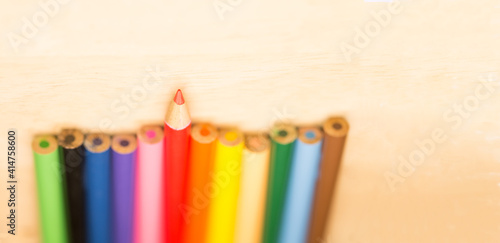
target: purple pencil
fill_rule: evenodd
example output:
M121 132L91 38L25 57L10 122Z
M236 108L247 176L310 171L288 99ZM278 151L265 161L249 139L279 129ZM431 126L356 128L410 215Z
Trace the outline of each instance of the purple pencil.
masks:
M112 190L113 198L112 202L113 234L113 243L132 243L133 219L133 215L134 179L137 142L135 136L131 135L117 135L113 137L112 144Z

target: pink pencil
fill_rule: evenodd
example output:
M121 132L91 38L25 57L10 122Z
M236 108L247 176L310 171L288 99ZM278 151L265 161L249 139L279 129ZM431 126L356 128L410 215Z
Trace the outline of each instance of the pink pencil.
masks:
M162 181L163 163L164 135L161 126L148 125L141 128L138 135L138 144L136 174L135 216L134 229L134 243L163 243L164 236L162 230L161 220L162 212L162 201L161 189Z

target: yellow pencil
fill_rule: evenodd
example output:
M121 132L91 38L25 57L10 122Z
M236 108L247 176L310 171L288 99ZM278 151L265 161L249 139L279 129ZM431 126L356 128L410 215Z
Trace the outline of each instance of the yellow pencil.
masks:
M268 173L270 154L270 141L266 134L250 134L245 136L245 147L243 151L241 186L241 192L239 196L238 207L238 211L236 225L236 237L234 242L239 243L256 243L261 242L262 236L267 187Z
M236 129L221 129L216 146L216 151L214 163L214 169L210 176L213 179L210 185L210 191L208 196L212 199L210 205L209 214L207 243L234 243L234 236L238 197L240 184L241 167L241 163L243 147L243 135Z

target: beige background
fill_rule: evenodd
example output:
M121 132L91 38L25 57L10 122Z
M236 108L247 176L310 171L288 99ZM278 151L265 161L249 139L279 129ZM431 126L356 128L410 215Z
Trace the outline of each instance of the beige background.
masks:
M39 243L33 165L30 144L33 134L42 132L57 133L62 127L75 126L88 130L135 131L141 124L153 122L161 123L167 103L177 88L183 89L194 121L212 121L218 125L237 125L246 131L265 130L275 121L291 121L297 124L318 124L333 115L345 115L351 126L328 236L322 243L435 242L500 242L500 74L500 1L430 0L409 0L401 2L402 13L391 15L391 21L347 62L340 48L342 43L353 45L357 27L363 29L374 21L371 11L388 10L387 3L366 3L360 0L226 0L221 2L234 4L221 20L214 9L212 0L109 0L69 0L25 43L15 48L9 42L10 33L21 34L24 17L31 19L43 10L37 0L0 0L0 120L1 186L6 182L6 136L8 128L16 128L19 135L18 178L18 235L11 237L6 234L7 193L2 189L0 205L0 243ZM398 172L402 165L398 157L407 158L420 148L413 141L431 138L434 129L442 129L446 138L409 174ZM479 102L460 122L442 116L459 117L452 112L454 104ZM385 176L390 172L406 178L392 190ZM479 99L476 90L491 91L488 98ZM156 78L150 76L149 68L160 70ZM121 99L127 96L133 97L127 105ZM482 88L487 82L491 90Z

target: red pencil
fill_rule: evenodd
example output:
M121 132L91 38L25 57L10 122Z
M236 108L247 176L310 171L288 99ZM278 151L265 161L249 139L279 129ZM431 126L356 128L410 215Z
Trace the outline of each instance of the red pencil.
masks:
M165 147L164 166L165 172L164 176L165 214L163 227L166 234L166 243L181 243L182 230L185 224L182 213L182 205L186 204L183 202L186 184L186 175L188 163L188 159L189 137L191 125L191 121L181 90L179 89L168 109L165 118L164 134L165 138Z

